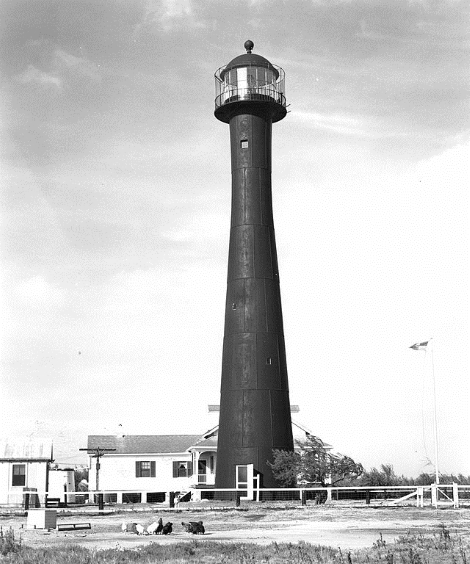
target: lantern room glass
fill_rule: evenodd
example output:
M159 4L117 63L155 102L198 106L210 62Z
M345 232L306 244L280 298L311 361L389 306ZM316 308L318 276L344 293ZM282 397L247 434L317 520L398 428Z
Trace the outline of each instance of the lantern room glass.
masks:
M286 107L285 90L285 77L283 69L272 65L273 69L259 66L244 66L231 69L225 72L225 67L221 67L215 74L216 96L215 102L216 108L227 103L243 100L252 100L276 102Z

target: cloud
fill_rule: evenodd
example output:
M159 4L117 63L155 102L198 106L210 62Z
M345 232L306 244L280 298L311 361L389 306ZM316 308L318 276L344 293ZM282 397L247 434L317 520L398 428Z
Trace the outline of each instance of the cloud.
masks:
M169 32L176 28L202 28L206 26L202 21L198 20L194 12L192 0L147 0L144 16L141 22L135 28L135 32L140 32L144 28L150 28L155 27L166 32Z
M20 302L26 305L37 308L46 306L54 307L62 305L64 302L64 293L63 291L47 282L44 277L38 275L21 282L15 289L15 293Z
M93 62L85 58L75 56L61 49L56 49L54 52L54 61L53 63L58 72L68 71L72 71L76 74L91 79L92 81L99 82L101 81L100 65Z
M30 64L29 65L24 72L14 77L14 80L22 84L37 84L44 88L51 88L61 92L63 87L63 82L61 78L40 70Z
M301 111L296 110L291 112L291 117L304 125L308 125L320 129L333 131L337 133L349 135L370 136L374 135L363 119L359 119L345 114L322 114L317 112Z
M101 76L100 65L82 57L78 57L57 47L51 52L49 42L40 40L42 41L30 42L29 45L31 46L48 50L47 57L51 71L47 72L39 69L30 63L24 72L14 77L15 82L22 84L33 84L38 85L44 89L51 89L61 93L65 87L70 86L71 81L76 77L94 82L101 82Z

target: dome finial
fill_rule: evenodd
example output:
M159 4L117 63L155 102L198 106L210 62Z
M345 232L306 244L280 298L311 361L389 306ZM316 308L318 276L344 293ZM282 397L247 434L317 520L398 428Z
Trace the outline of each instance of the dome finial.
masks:
M251 54L253 47L254 49L254 44L251 40L247 40L244 44L244 48L246 49L247 53L249 53Z

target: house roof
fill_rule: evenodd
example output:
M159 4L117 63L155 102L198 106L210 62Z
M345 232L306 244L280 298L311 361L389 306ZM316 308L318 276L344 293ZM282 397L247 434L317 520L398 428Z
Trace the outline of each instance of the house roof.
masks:
M191 446L193 446L198 448L205 447L203 448L210 447L216 447L218 443L218 439L217 435L215 435L205 438L201 438L198 442Z
M20 441L4 439L6 440L0 440L0 460L41 460L48 461L52 460L53 452L52 440L48 439L37 439Z
M94 435L89 435L87 449L115 449L114 452L106 453L106 455L121 454L151 454L180 453L187 452L191 447L199 449L204 448L213 449L217 447L218 437L218 424L204 433L197 435ZM298 422L292 421L293 427L297 430L306 435L313 435L310 430ZM323 443L327 451L332 449L331 445Z
M89 435L87 449L107 448L116 449L114 452L108 454L146 454L169 453L181 453L186 451L201 439L201 435L126 435L122 436L110 435Z

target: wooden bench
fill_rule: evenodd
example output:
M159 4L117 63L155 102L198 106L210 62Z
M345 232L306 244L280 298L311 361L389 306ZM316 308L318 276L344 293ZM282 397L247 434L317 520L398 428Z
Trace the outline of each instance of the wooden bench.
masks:
M89 523L61 523L56 525L56 529L59 531L74 530L91 529L91 523L87 522Z
M60 498L47 498L45 504L46 508L61 508L68 507L66 503L61 501Z

